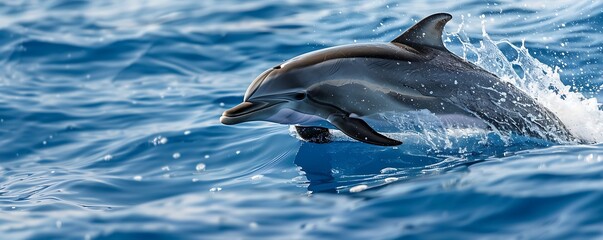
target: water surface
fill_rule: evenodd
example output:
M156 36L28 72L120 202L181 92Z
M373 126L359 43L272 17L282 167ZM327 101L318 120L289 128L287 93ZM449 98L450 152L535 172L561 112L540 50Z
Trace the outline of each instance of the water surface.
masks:
M397 1L166 1L73 1L69 0L25 1L0 2L0 219L0 234L7 239L239 239L358 239L433 238L454 239L483 238L531 238L584 239L603 236L603 171L602 118L598 103L602 101L603 5L596 1ZM510 66L518 75L506 77L555 112L572 130L596 144L580 145L561 145L518 136L507 139L491 133L424 131L406 135L408 143L396 148L377 147L341 139L331 144L319 145L303 142L290 135L288 126L259 122L224 127L218 120L222 112L240 102L249 83L264 70L302 53L341 44L389 41L421 18L436 12L449 12L455 17L446 27L445 43L451 51L495 72ZM564 98L548 89L549 85L562 90ZM498 51L508 59L495 64Z

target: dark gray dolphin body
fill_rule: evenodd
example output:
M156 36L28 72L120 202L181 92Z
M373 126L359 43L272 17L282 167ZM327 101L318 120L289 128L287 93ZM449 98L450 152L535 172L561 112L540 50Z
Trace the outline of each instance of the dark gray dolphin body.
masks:
M299 124L307 126L299 134L311 138L314 133L325 134L318 128L309 128L318 120L325 120L352 138L365 143L388 146L401 144L401 142L384 136L376 131L364 121L363 117L386 112L401 112L426 109L438 116L448 116L459 121L478 122L491 129L504 133L515 133L538 137L557 142L574 140L567 129L556 116L525 93L509 83L503 82L495 75L453 54L446 49L441 38L444 25L452 18L450 14L440 13L425 18L391 42L387 43L354 44L329 48L301 55L264 72L254 80L245 93L244 102L224 112L220 119L223 124L235 124L243 122L260 120L286 124Z

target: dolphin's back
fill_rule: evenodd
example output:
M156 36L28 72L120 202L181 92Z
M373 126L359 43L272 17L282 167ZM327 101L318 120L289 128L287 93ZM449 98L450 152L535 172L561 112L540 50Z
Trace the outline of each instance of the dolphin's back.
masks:
M425 56L411 47L403 44L395 43L365 43L363 44L352 44L333 47L320 50L301 55L290 60L281 65L281 67L286 68L298 69L322 63L331 60L356 58L371 59L384 59L402 61L409 61L414 62L426 60Z

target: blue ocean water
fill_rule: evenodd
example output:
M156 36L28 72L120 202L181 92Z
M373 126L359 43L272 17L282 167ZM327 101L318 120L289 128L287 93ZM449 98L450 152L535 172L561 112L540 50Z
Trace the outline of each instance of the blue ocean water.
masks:
M534 239L584 239L603 238L603 167L602 122L597 103L602 101L603 67L603 4L598 1L367 1L299 0L217 1L16 0L0 2L0 210L0 239L388 239L407 238L430 239ZM418 20L435 12L450 12L454 17L446 28L445 42L450 50L496 72L498 65L488 65L495 51L487 43L505 41L497 47L512 60L502 63L518 71L518 76L532 81L524 89L547 105L547 88L534 83L564 83L567 92L579 93L550 104L568 126L595 144L556 144L518 136L508 139L492 133L466 136L443 132L419 132L401 147L376 147L343 139L330 144L319 145L300 141L290 133L289 126L260 122L229 126L219 124L220 113L240 102L249 83L262 71L299 54L331 46L360 42L389 41ZM522 50L529 54L521 61L512 61ZM555 71L543 74L548 66Z

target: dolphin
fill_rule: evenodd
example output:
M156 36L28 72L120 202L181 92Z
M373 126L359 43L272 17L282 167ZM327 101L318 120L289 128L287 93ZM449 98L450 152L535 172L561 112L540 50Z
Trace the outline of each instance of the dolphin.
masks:
M224 112L220 119L221 123L228 125L251 121L266 121L284 124L297 125L297 131L302 138L314 142L330 142L328 129L314 123L325 120L348 136L361 142L384 146L401 145L401 141L384 136L369 125L365 118L387 112L403 112L426 110L450 122L468 122L504 134L516 133L558 142L576 141L574 137L556 116L527 94L510 83L502 81L499 77L459 57L447 50L442 41L442 30L452 16L446 13L437 13L423 19L390 42L382 43L365 43L337 46L303 54L265 71L256 78L247 89L242 103Z

